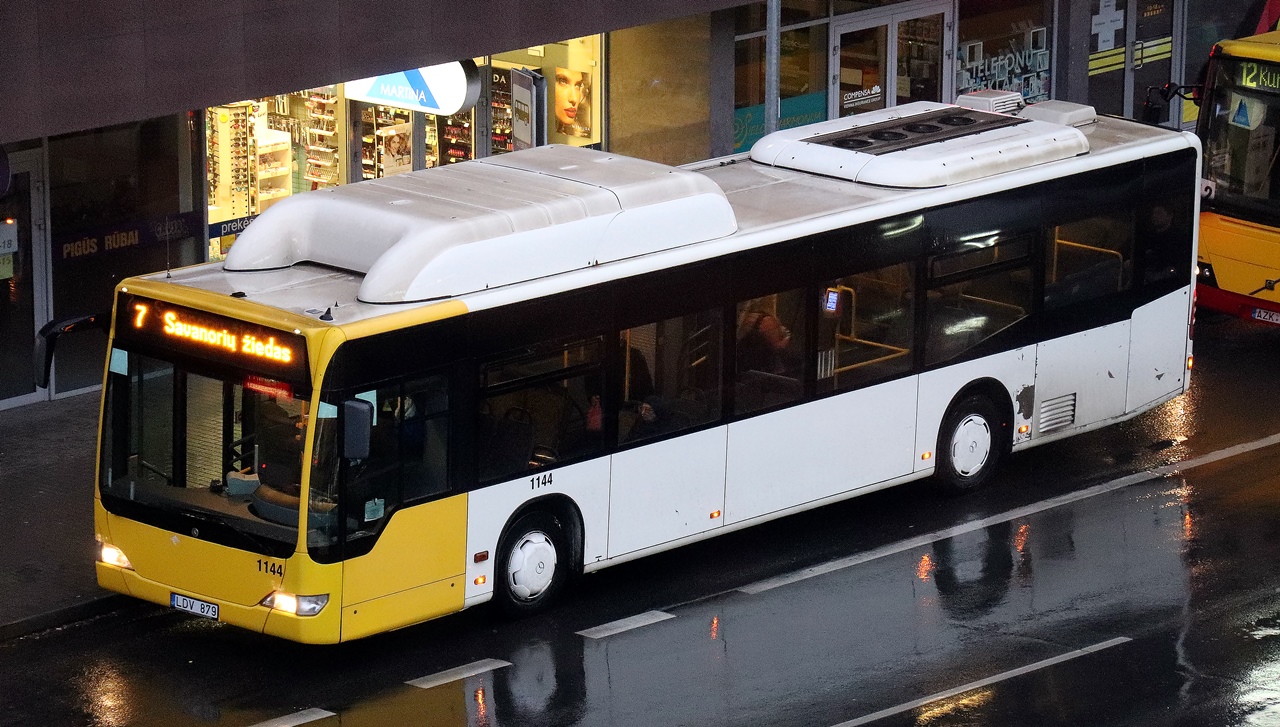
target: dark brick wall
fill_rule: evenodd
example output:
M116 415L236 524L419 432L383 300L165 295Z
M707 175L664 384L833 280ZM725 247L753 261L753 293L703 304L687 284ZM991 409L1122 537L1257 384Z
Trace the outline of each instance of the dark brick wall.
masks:
M192 109L529 46L734 6L734 0L428 0L389 2L370 0L0 0L0 144L153 117Z

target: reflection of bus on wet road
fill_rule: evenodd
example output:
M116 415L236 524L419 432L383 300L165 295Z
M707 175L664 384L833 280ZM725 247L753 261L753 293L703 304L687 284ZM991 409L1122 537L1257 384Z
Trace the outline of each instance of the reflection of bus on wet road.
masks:
M1198 275L1198 305L1248 319L1280 324L1280 220L1280 167L1276 164L1280 148L1277 131L1280 126L1280 32L1270 32L1248 38L1220 41L1211 52L1197 130L1204 145L1205 198L1201 215Z
M255 220L223 262L125 281L118 290L104 399L96 525L102 546L97 575L104 587L247 628L306 642L343 642L491 601L515 615L540 610L575 575L868 491L931 476L959 492L987 483L1004 454L1131 417L1183 392L1188 384L1190 296L1198 156L1196 138L1054 102L1010 116L933 103L908 105L772 134L744 155L681 169L589 150L554 146L290 198Z

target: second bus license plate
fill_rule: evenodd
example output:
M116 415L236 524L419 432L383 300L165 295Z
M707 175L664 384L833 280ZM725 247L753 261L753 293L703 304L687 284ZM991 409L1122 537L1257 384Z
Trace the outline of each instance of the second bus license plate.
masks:
M1275 324L1280 324L1280 313L1269 310L1259 308L1255 308L1252 313L1252 317L1257 320L1263 321Z
M219 609L219 605L184 596L175 593L171 593L171 606L176 609L181 610L199 616L216 620L218 619Z

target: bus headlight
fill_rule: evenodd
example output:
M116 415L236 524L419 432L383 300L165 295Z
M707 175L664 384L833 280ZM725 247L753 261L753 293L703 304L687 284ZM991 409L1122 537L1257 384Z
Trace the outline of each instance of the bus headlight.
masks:
M110 544L102 543L99 555L101 561L106 564L127 569L134 569L130 561L120 549Z
M279 591L275 591L262 600L261 605L290 614L301 616L315 616L325 607L329 599L328 594L299 596Z

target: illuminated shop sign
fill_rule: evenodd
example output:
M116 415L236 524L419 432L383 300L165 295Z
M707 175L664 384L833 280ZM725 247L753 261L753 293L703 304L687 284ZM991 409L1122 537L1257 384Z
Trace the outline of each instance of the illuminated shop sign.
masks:
M347 98L365 102L390 106L437 115L450 115L472 108L480 96L480 77L475 62L468 60L413 69L344 83L344 92Z
M116 339L123 343L135 341L192 356L238 367L271 372L273 376L302 381L307 380L306 339L298 333L271 328L162 301L127 294L122 296L117 310Z

